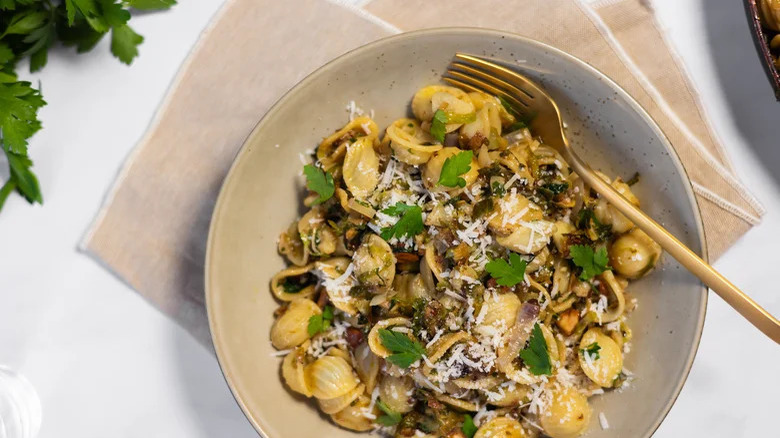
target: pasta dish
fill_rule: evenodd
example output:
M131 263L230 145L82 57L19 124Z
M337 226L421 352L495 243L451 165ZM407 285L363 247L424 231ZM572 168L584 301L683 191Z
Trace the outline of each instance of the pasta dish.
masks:
M587 398L629 385L631 375L623 366L624 355L630 351L631 331L625 319L637 302L625 292L629 282L650 272L660 257L660 247L581 181L559 154L531 132L522 114L500 97L435 84L418 90L411 102L413 117L396 120L382 131L371 118L362 114L322 141L302 169L306 179L305 213L280 235L277 248L291 264L271 279L271 291L281 304L269 336L282 361L282 377L288 389L315 400L320 410L343 428L400 437L576 437L585 432L592 417L607 429L606 413L593 414ZM626 180L599 174L632 203L640 205L631 190L639 175Z

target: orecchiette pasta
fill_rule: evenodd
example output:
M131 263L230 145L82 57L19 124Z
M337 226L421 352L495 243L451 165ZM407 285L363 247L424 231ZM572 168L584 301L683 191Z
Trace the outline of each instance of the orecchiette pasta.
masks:
M341 357L329 356L324 356L317 359L305 368L306 381L314 396L319 399L332 399L346 394L359 384L359 380L350 364Z
M591 413L586 397L572 388L557 390L552 391L552 398L549 406L546 411L540 417L540 422L545 434L549 435L552 438L573 438L582 434L589 424Z
M592 328L585 333L580 341L579 348L579 359L580 365L584 373L594 382L602 387L612 387L615 380L619 375L623 368L623 358L621 350L613 339L607 336L599 328Z
M343 175L344 181L348 189L356 199L363 199L372 193L376 187L379 181L379 160L375 152L372 139L367 137L363 137L348 145L343 165Z
M287 309L274 323L271 330L271 340L274 347L280 349L286 349L300 345L310 337L307 329L310 318L321 313L320 309L313 301L304 298L293 300L289 305Z
M626 294L630 281L648 274L659 261L661 248L603 199L593 193L557 152L524 125L521 111L495 96L436 85L420 89L412 99L413 118L397 119L382 131L370 117L358 116L321 142L306 173L311 191L304 199L303 215L279 236L278 250L291 264L272 278L270 289L281 305L271 330L271 344L280 350L282 378L289 390L316 399L316 406L338 426L358 432L380 428L396 437L459 437L467 417L477 427L474 437L533 437L572 438L583 434L591 418L588 396L622 386L630 377L623 371L623 352L629 352L632 333L626 318L634 306ZM599 174L632 203L639 204L629 182Z
M495 437L514 438L525 438L526 436L525 431L520 422L509 417L497 417L490 420L479 428L473 438L491 438Z

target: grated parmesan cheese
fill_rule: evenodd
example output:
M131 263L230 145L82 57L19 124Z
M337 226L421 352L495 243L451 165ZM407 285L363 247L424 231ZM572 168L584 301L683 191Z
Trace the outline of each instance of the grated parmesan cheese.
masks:
M600 412L598 416L600 425L603 431L609 429L609 424L605 415L603 412Z

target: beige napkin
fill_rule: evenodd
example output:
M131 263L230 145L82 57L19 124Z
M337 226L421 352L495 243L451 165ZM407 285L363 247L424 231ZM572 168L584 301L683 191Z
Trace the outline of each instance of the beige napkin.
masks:
M292 2L250 0L230 0L216 17L186 61L148 131L126 163L81 247L206 345L211 345L203 298L204 253L209 221L219 186L243 140L262 115L285 91L323 63L353 48L399 31L435 26L473 26L499 28L535 38L578 56L607 74L634 96L656 119L674 145L692 179L702 212L711 259L715 259L762 217L762 208L735 176L729 160L709 128L694 91L655 24L652 13L638 0L589 2L573 0L431 0L425 1L375 0L362 9L337 5L323 0L296 0Z

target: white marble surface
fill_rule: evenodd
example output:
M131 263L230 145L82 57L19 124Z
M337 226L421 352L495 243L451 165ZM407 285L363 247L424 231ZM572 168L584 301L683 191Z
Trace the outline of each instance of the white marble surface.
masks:
M147 38L140 57L129 69L110 57L106 40L93 53L77 57L67 50L54 50L47 67L39 76L49 105L41 111L45 129L33 139L31 148L46 200L45 207L29 207L16 197L10 198L0 218L0 361L24 373L38 389L44 408L41 438L68 437L251 437L256 436L231 397L214 357L184 332L102 268L75 249L122 161L143 133L165 90L196 38L223 1L183 1L168 13L139 15L132 23ZM768 209L763 223L744 237L715 266L776 315L780 313L780 292L775 278L780 231L780 148L780 104L773 100L753 47L740 1L728 0L655 1L658 16L698 86L703 101L741 176ZM780 349L756 331L713 295L701 346L688 382L656 437L779 437L777 393L780 388Z

